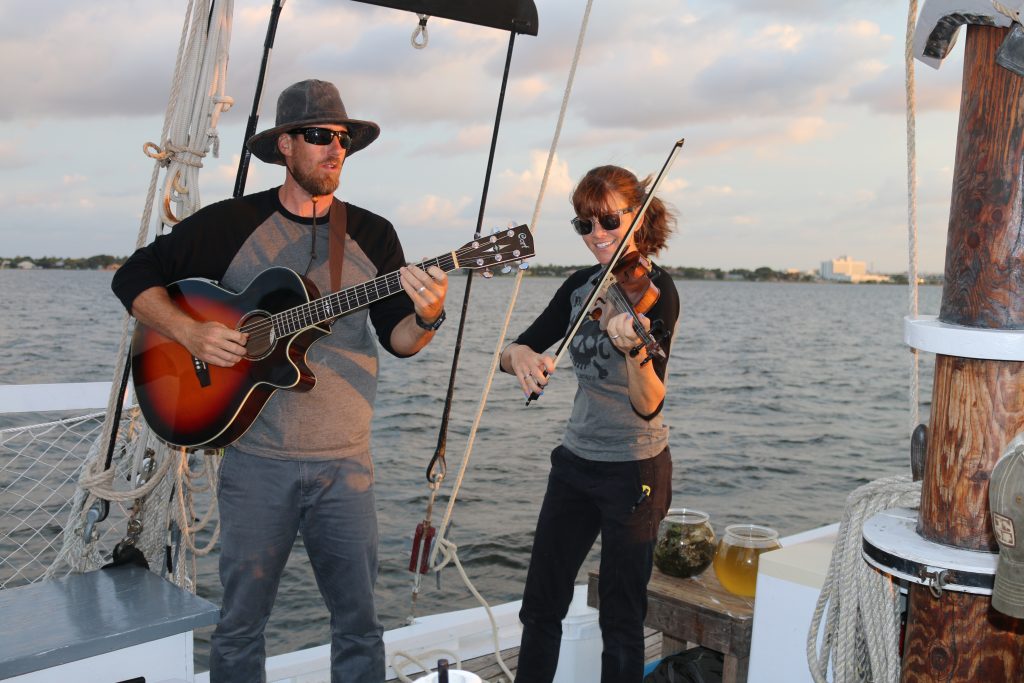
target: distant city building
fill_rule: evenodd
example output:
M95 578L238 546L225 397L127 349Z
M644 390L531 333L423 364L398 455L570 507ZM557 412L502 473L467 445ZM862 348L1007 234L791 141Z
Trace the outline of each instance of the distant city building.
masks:
M23 260L17 264L17 268L25 270L30 269L34 269L36 266L32 261L28 260Z
M867 264L863 261L856 261L844 255L837 259L822 262L821 269L821 276L823 280L857 283L868 282L887 282L891 279L885 275L867 273Z

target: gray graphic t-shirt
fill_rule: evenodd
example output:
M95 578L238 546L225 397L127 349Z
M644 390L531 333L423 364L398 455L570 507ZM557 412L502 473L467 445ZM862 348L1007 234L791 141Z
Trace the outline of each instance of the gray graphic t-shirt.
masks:
M582 458L599 461L622 461L641 460L657 456L668 444L669 430L663 419L660 406L652 415L639 415L629 400L625 356L615 348L597 320L586 320L569 343L568 349L578 382L571 415L563 437L563 445ZM564 282L541 315L515 341L541 353L562 339L595 285L601 270L599 265L574 273ZM678 293L670 277L656 266L651 280L660 291L660 298L646 316L653 321L660 320L664 329L674 331L679 312ZM652 362L659 377L666 381L667 359L655 358ZM671 344L670 336L660 344L668 356Z

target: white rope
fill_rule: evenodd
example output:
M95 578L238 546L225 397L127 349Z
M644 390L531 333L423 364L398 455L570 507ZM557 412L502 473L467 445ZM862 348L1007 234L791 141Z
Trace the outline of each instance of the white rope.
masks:
M456 501L470 461L476 437L492 384L500 362L501 353L524 276L521 270L517 275L512 295L509 301L501 330L497 336L491 362L471 429L468 438L464 456L451 492L446 510L436 536L436 541L429 557L430 572L438 572L450 562L454 562L466 586L485 609L490 621L495 644L495 655L500 668L510 681L514 678L501 657L497 633L497 626L489 605L472 584L458 559L457 546L446 539ZM588 0L585 9L555 129L530 225L535 227L538 221L565 118L594 0ZM438 561L439 553L444 557Z
M1022 10L1024 10L1024 2L1015 10L1010 8L997 0L992 0L992 5L994 9L1011 19L1013 21L1019 24L1024 23L1022 20Z
M461 660L457 653L448 650L440 649L436 649L423 652L416 656L400 651L394 653L392 657L392 667L399 681L403 683L412 683L413 680L420 680L410 678L401 670L405 668L404 664L399 667L398 660L401 659L418 667L417 671L428 672L432 669L430 665L423 660L429 660L433 661L445 657L450 659L455 665L456 669L461 669Z
M163 225L173 225L199 208L198 172L208 151L216 157L219 153L219 139L217 128L220 114L231 107L233 100L225 91L233 0L221 0L217 5L215 14L210 17L211 1L205 0L199 10L194 12L183 61L180 57L171 96L185 99L175 101L170 120L159 147L151 143L144 144L144 152L166 168L161 215ZM177 204L177 213L171 211L171 203Z
M830 664L835 683L858 683L864 681L887 683L898 681L900 673L899 642L899 591L890 577L871 568L861 557L863 523L875 513L896 507L917 507L920 502L920 483L911 481L908 474L875 481L860 487L849 495L828 569L807 636L807 653L809 669L816 683L827 683ZM827 608L827 620L821 633L822 618Z
M498 336L485 384L470 433L464 457L442 522L439 528L438 538L443 537L448 528L456 499L468 466L476 436L494 377L497 371L511 318L522 282L523 274L521 270L517 275L513 293L509 301L501 330ZM559 140L585 36L593 1L588 0L585 10L556 127L547 159L541 185L530 224L536 227L554 160ZM439 551L436 545L430 556L432 566Z
M870 567L861 555L863 524L872 514L895 507L917 507L920 502L920 484L912 481L908 474L868 483L849 495L828 570L807 636L807 655L810 672L817 683L827 683L830 669L835 683L856 683L867 681L886 683L898 681L900 676L899 639L900 601L898 588L893 578ZM909 314L916 317L919 303L916 142L916 114L913 39L918 13L917 0L909 0L905 45L905 75L907 162L908 267ZM911 348L911 364L909 376L909 432L913 432L920 420L919 353ZM827 617L822 632L822 620L827 608Z
M910 316L916 317L919 309L918 266L918 230L916 204L917 190L916 145L916 118L915 73L913 49L913 39L917 16L917 0L909 0L909 6L905 42L905 89L906 111L908 239L908 311ZM909 434L920 424L920 397L919 351L911 347L909 382Z

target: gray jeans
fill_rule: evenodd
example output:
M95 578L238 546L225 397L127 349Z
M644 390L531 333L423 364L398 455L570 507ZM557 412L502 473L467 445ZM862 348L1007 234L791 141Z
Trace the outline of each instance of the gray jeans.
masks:
M383 630L376 615L372 594L378 570L378 532L371 470L357 458L323 461L277 460L249 455L229 447L222 464L218 497L221 525L219 572L224 591L220 620L211 638L210 683L253 683L265 681L265 642L263 633L276 596L281 575L297 535L300 531L321 594L331 615L331 683L385 681Z

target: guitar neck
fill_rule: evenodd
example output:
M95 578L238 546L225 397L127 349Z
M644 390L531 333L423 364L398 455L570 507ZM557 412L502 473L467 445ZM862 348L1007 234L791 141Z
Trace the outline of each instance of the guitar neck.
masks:
M349 312L368 305L403 291L398 270L369 281L326 295L302 305L283 311L272 316L275 332L279 337L297 332L344 315ZM460 267L454 252L449 252L433 259L429 259L415 265L424 270L431 266L436 266L447 273Z

